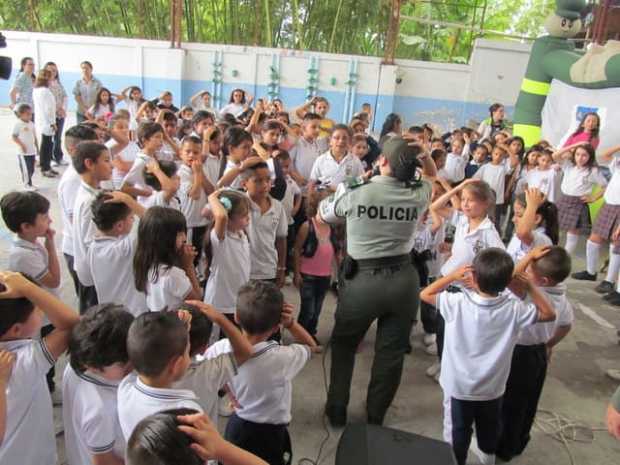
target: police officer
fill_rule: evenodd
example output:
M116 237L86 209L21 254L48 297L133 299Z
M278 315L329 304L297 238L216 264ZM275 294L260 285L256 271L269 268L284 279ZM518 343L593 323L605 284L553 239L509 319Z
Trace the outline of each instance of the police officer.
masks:
M419 279L410 257L417 220L430 203L431 183L420 179L418 167L421 163L425 176L436 176L436 168L430 156L418 145L411 145L399 136L386 141L377 163L379 175L372 177L369 182L352 188L341 184L335 194L321 203L319 209L323 219L329 222L346 221L348 255L344 263L339 285L339 299L335 316L335 324L331 338L332 356L330 384L326 407L326 413L333 427L346 425L347 407L356 349L374 320L378 320L374 358L367 398L368 423L381 424L400 383L404 357L408 347L410 331L419 306Z

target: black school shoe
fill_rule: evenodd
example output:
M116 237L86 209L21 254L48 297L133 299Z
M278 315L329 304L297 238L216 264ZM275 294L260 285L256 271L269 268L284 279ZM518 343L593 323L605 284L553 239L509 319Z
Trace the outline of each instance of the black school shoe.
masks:
M617 291L613 291L603 296L603 300L608 301L611 299L620 298L620 293L617 292Z
M600 283L594 288L594 291L600 294L606 294L610 293L614 291L614 284L608 281L605 280Z
M578 272L572 274L571 277L576 280L592 281L596 281L597 274L591 274L585 270L582 271Z
M620 306L620 293L617 293L616 291L615 295L612 296L608 299L606 299L608 304L616 306Z

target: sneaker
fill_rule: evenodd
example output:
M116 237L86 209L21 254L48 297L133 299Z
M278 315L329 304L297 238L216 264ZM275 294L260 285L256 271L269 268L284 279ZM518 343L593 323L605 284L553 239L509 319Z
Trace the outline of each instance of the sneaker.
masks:
M425 346L424 350L427 354L436 356L438 354L438 350L436 342L427 346Z
M611 305L618 306L620 306L620 293L615 292L613 296L608 299L606 299L606 302Z
M606 374L607 376L615 381L620 382L620 369L610 369L606 371Z
M220 416L225 417L230 417L234 411L234 409L228 395L226 395L219 399L218 412Z
M68 166L69 164L70 163L63 159L61 159L58 163L59 166Z
M436 343L436 334L432 333L425 333L423 339L423 341L424 345L429 346Z
M56 176L58 176L60 173L59 172L55 170L50 168L50 170L48 170Z
M576 280L595 281L596 281L597 274L591 274L585 270L583 271L577 272L572 274L571 277Z
M600 294L606 294L614 291L614 284L608 281L605 281L605 280L600 283L594 288L595 292L596 292Z
M54 167L59 167L60 165L55 161L51 161L51 166Z
M42 172L42 176L49 178L55 178L56 176L56 174L50 170L46 171L44 171Z
M426 371L426 375L432 378L433 378L440 373L441 367L440 363L438 362L430 366Z
M614 299L620 298L620 293L614 290L614 291L611 292L603 296L603 300L608 301Z

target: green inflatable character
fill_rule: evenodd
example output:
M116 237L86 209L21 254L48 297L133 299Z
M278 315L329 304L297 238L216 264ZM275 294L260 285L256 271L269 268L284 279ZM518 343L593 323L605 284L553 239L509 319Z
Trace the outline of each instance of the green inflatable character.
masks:
M550 90L552 80L557 79L569 85L579 88L598 89L614 87L620 87L620 41L610 41L604 46L592 44L587 52L576 51L574 43L567 40L577 35L581 29L581 12L585 7L585 0L557 0L555 13L549 16L545 22L545 28L549 35L543 36L535 40L515 108L513 134L523 137L527 148L541 140L542 110Z

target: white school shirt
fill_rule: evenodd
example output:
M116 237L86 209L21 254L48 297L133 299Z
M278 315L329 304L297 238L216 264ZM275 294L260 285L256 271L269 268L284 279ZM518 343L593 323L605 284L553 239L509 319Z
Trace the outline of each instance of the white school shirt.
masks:
M100 104L95 112L95 105L92 105L88 110L88 112L94 117L92 118L99 119L104 118L109 114L113 113L111 109L109 104Z
M310 176L310 180L335 188L341 183L350 177L354 178L362 175L364 171L363 166L359 158L348 152L339 163L328 150L327 152L318 157L314 163L312 169Z
M136 142L132 141L129 141L128 145L113 157L118 158L124 162L134 162L140 149ZM114 189L120 189L126 174L121 172L115 167L113 167L112 178L112 182ZM110 139L104 145L110 150L119 144L114 139Z
M214 186L216 186L219 180L219 176L221 161L220 157L213 155L209 153L206 158L203 164L203 171L207 180Z
M612 176L607 187L605 191L604 199L607 204L614 205L620 205L620 154L615 154L612 159L608 166L612 174Z
M226 162L225 169L224 169L222 177L228 172L233 169L235 168L239 168L240 164L236 164L228 158ZM234 189L240 189L243 187L242 184L242 179L240 175L238 175L230 184L228 187Z
M505 189L505 178L513 171L510 167L502 163L495 165L491 163L486 163L479 168L472 178L481 180L487 183L492 188L495 193L495 201L496 205L504 205Z
M63 235L61 249L63 253L73 257L74 253L73 244L73 209L78 190L81 183L81 179L79 175L75 170L71 163L63 174L59 183L57 192L61 209L61 214L63 226Z
M179 167L178 172L180 180L180 186L177 195L180 201L181 211L185 217L187 222L187 228L206 226L208 223L207 219L201 214L202 210L207 204L207 196L203 188L200 189L198 199L192 199L189 194L192 188L194 175L191 167L184 164Z
M465 177L465 168L468 162L468 157L463 154L459 155L451 152L447 154L444 168L441 170L443 173L445 179L450 182L455 183L462 181Z
M537 228L532 231L533 241L529 246L524 243L514 234L509 243L506 250L507 252L512 258L515 264L522 260L532 249L541 246L549 246L553 245L551 239L546 234L544 228Z
M218 355L212 358L197 357L193 359L187 371L181 380L173 384L173 388L191 391L195 394L202 409L215 424L217 424L219 399L218 395L218 391L236 375L238 368L232 351L228 353Z
M297 139L295 144L290 151L291 160L295 170L307 180L310 179L313 166L318 157L327 150L327 138L323 138L312 141L307 141L303 136ZM306 188L302 188L302 192L306 193Z
M565 284L561 283L555 286L545 287L539 287L556 312L556 320L549 322L542 322L531 325L521 330L518 337L517 344L522 345L529 345L546 344L554 334L558 327L571 325L574 320L574 314L572 305L568 300L566 294L567 289Z
M121 184L127 184L139 189L152 190L149 186L146 185L144 177L144 170L147 164L154 159L142 152L138 152L132 166L123 179ZM142 204L143 204L147 197L139 196L137 200Z
M607 181L600 171L597 167L578 167L569 160L565 160L561 167L564 173L561 185L561 190L563 194L570 196L575 196L579 197L591 194L592 190L595 185L603 186L607 186Z
M287 236L288 232L288 223L284 209L279 201L269 196L270 206L268 210L264 213L261 212L261 208L248 197L250 205L250 223L248 228L248 232L250 244L251 266L250 279L273 279L277 277L278 255L275 244L276 238L282 238Z
M459 293L452 293L444 291L437 295L437 307L445 321L445 341L439 382L445 393L456 399L478 401L497 399L503 395L510 369L512 353L520 330L535 323L537 318L537 310L534 305L520 300L510 293L505 292L496 297L488 298L465 289Z
M37 151L35 139L35 127L32 121L25 122L20 119L18 119L13 128L12 135L16 137L25 145L26 149L25 151L22 151L21 147L17 147L18 154L27 155L35 155Z
M266 341L253 345L253 356L238 368L238 373L232 379L229 385L241 407L236 410L236 415L247 421L264 424L287 425L291 419L292 381L310 359L311 353L309 346L294 344L283 346L274 341ZM222 339L211 346L207 351L206 357L232 352L232 348L228 339Z
M146 302L149 311L173 311L178 309L183 303L192 289L192 284L184 270L176 266L168 267L164 265L159 265L158 269L159 273L157 281L155 281L155 269L149 270L146 286Z
M547 200L551 202L555 202L555 198L556 182L558 173L553 167L543 171L536 168L527 173L525 180L529 188L537 188L545 195Z
M90 465L92 461L92 456L111 452L120 459L124 457L126 444L119 423L117 413L117 397L118 383L108 380L89 372L78 373L68 363L63 375L63 417L66 459L68 465Z
M487 216L475 230L469 232L469 221L467 217L458 211L455 215L456 223L456 229L452 246L451 256L441 268L441 273L444 277L463 265L471 264L477 253L489 247L506 248L498 233L492 221Z
M49 255L47 249L38 241L33 243L20 238L16 237L9 252L9 270L26 274L33 278L41 287L59 297L60 285L55 288L50 288L42 285L40 281L49 271Z
M251 264L250 253L250 245L246 232L231 233L226 230L224 240L219 240L214 230L210 231L210 241L212 253L209 278L205 290L204 301L223 313L234 313L236 308L238 289L249 281Z
M133 259L136 251L137 237L134 232L122 237L99 235L95 237L88 250L88 262L99 302L121 304L125 306L130 313L137 317L148 310L145 294L136 290L133 269Z
M73 227L72 231L74 254L74 269L78 276L80 283L85 286L91 286L94 284L90 272L90 268L87 255L88 249L95 236L97 230L92 218L91 206L99 191L82 181L78 190L74 206Z
M155 413L172 409L185 408L194 409L203 414L203 411L195 394L191 391L183 389L156 388L145 385L139 378L135 372L125 376L118 388L118 416L123 435L127 442L138 423L145 418Z
M156 158L159 160L169 161L173 162L177 159L177 154L173 147L166 141L164 141L161 148L157 154ZM177 145L181 142L174 136L173 140Z
M281 202L287 216L288 221L288 225L292 225L294 223L294 219L292 213L294 207L294 203L295 197L301 195L301 190L297 184L290 176L291 175L286 175L285 179L287 184L285 194Z
M237 117L242 114L245 110L245 104L229 103L223 107L220 111L220 115L224 115L228 113L233 115L233 116Z
M154 191L142 204L145 209L155 206L166 207L181 211L181 206L179 198L176 194L171 197L167 202L165 198L167 192L161 191Z
M4 439L0 448L0 463L8 465L55 465L57 458L52 403L46 380L46 374L54 364L55 360L42 340L21 339L10 341L0 342L0 349L12 352L16 357L6 391L7 408L6 417L6 429Z

